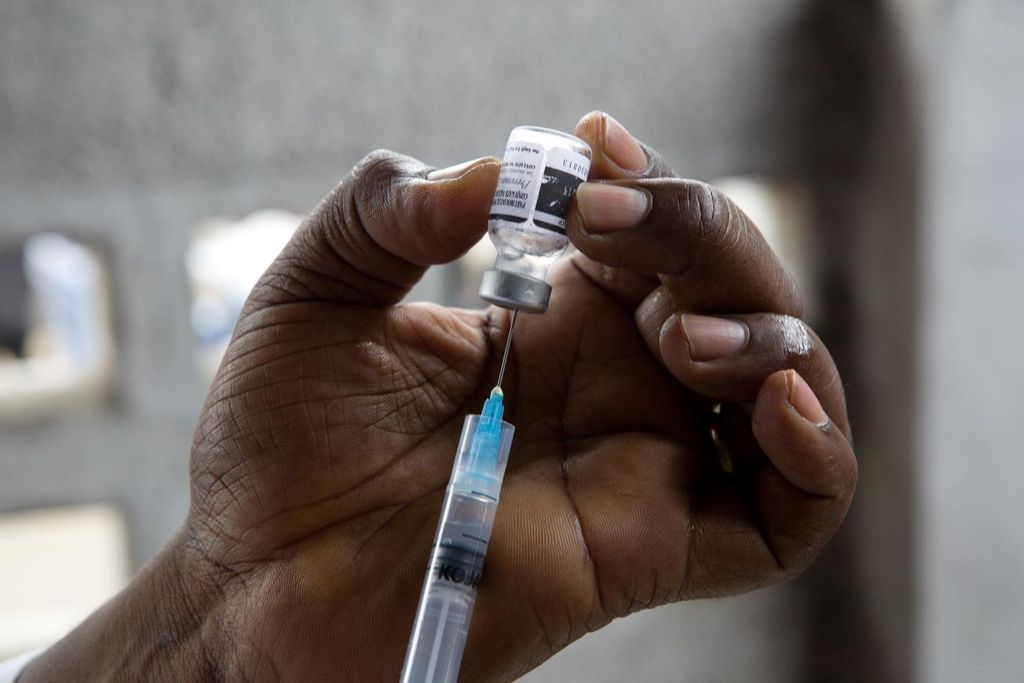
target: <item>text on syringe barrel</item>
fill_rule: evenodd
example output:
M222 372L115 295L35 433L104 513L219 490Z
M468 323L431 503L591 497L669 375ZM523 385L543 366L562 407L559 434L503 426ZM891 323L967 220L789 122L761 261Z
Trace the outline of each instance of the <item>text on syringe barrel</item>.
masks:
M401 680L406 683L414 683L456 680L469 628L474 603L483 574L485 557L493 526L502 481L514 430L508 423L501 422L498 451L481 456L472 452L471 445L481 417L471 414L466 420L446 494L417 612L416 625L411 639Z
M459 584L474 588L479 585L498 499L482 492L453 489L450 494L450 516L443 526L438 543L435 547L431 558L431 569L437 581Z

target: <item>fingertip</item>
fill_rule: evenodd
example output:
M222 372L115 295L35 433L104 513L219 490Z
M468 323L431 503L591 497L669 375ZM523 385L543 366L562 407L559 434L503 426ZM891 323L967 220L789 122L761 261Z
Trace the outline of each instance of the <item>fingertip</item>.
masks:
M658 339L658 345L663 362L672 375L679 381L683 381L687 378L691 355L690 345L681 322L681 316L677 314L670 314L664 321L661 326Z
M407 220L415 221L404 232L411 236L418 235L420 244L412 261L424 266L447 262L459 257L481 238L486 229L489 209L499 175L500 161L494 157L483 157L476 160L431 173L422 179L408 185L411 206L404 213Z
M478 219L482 217L485 224L486 217L497 184L500 167L500 161L494 157L484 157L468 163L463 171L456 176L430 180L420 186L434 198L436 208L440 215L434 216L435 221L456 219L461 221L470 217Z
M790 373L796 374L794 370L784 369L770 374L764 381L756 398L756 402L762 403L766 406L777 406L783 404L789 404L787 399L790 388Z
M679 312L677 308L661 311L658 350L664 365L679 382L697 393L720 400L742 403L752 401L761 385L760 378L754 379L745 370L749 367L748 348L751 338L751 330L742 319L710 316Z
M574 129L575 135L589 144L596 155L601 149L603 138L604 113L598 110L593 110L586 114L579 120Z
M809 410L809 402L817 403L817 399L810 388L795 369L782 369L771 374L763 382L755 400L754 427L772 435L784 428L791 430L801 430L812 427L821 433L828 424L827 415L823 420L818 413L813 416L817 419L809 419L793 402L795 395L804 410ZM817 410L823 415L823 411L818 403Z
M649 214L653 206L653 199L650 192L645 188L615 183L585 182L577 188L575 207L578 218L582 220L582 226L588 233L601 234L631 229L640 225Z
M620 123L613 117L605 112L595 110L590 112L580 119L575 128L575 134L590 145L593 153L590 179L620 179L637 177L643 174L651 164L648 155L641 143Z
M602 179L612 179L624 177L613 164L608 163L605 152L605 113L595 109L582 117L574 129L574 134L589 145L592 152L591 166L589 180Z
M789 370L785 372L789 392L787 396L788 403L806 420L818 428L825 428L830 421L815 393L801 375L794 370Z
M817 398L807 383L794 369L779 370L769 376L762 385L755 401L752 419L752 430L759 444L772 463L791 484L806 492L821 495L840 497L852 492L857 466L851 447L842 432L829 421Z
M647 169L650 161L642 145L624 126L611 116L606 114L605 119L603 144L606 157L628 175L636 175Z

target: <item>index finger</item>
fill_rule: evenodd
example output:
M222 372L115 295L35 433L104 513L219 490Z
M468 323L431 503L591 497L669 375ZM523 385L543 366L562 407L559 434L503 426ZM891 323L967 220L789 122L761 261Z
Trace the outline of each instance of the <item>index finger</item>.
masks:
M803 302L793 279L754 224L739 207L717 189L705 183L677 178L659 156L634 138L608 115L587 115L576 130L592 147L597 181L580 185L565 227L574 244L592 263L581 262L584 271L601 286L623 280L622 272L658 276L651 284L662 283L680 309L693 312L772 312L800 317ZM601 267L613 269L613 278Z
M625 127L610 115L600 111L590 111L576 125L574 134L589 144L593 153L589 177L591 181L675 177L675 173L657 151L628 132ZM661 283L653 273L640 273L598 262L576 252L572 257L572 263L595 284L630 309L637 308Z

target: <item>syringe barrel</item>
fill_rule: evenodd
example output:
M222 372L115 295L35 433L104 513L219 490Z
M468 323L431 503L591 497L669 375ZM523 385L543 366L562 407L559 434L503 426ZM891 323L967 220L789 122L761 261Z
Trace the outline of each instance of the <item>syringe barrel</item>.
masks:
M476 439L482 416L469 414L465 421L444 502L401 678L402 683L455 682L457 678L495 515L514 430L511 424L501 421L498 436Z

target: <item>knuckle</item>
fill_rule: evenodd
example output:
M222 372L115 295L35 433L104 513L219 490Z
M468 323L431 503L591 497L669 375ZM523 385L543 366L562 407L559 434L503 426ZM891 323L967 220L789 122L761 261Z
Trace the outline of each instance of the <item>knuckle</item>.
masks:
M409 198L395 190L403 183L411 179L422 177L426 172L428 167L413 158L385 149L377 149L366 155L353 169L348 187L349 191L342 205L347 214L348 219L360 222L374 221L380 223L406 220L417 221L423 217L419 215L428 209L422 202L402 201Z
M385 180L392 178L400 172L403 160L408 158L388 149L378 148L368 153L357 163L352 172L353 177L362 181Z
M691 226L696 227L698 240L705 243L714 244L726 241L733 227L731 203L718 189L707 183L696 181L690 181L685 184L681 199L683 216Z
M807 323L799 318L782 314L775 315L778 327L779 341L788 358L801 361L810 358L817 344L817 338Z
M381 197L390 193L391 186L402 174L401 156L386 149L377 149L364 156L352 170L350 186L352 198L361 205L372 205L381 201Z
M820 340L807 323L799 318L790 315L775 313L755 314L748 318L748 325L757 342L759 348L774 358L777 369L794 368L802 373L812 365L822 346Z

